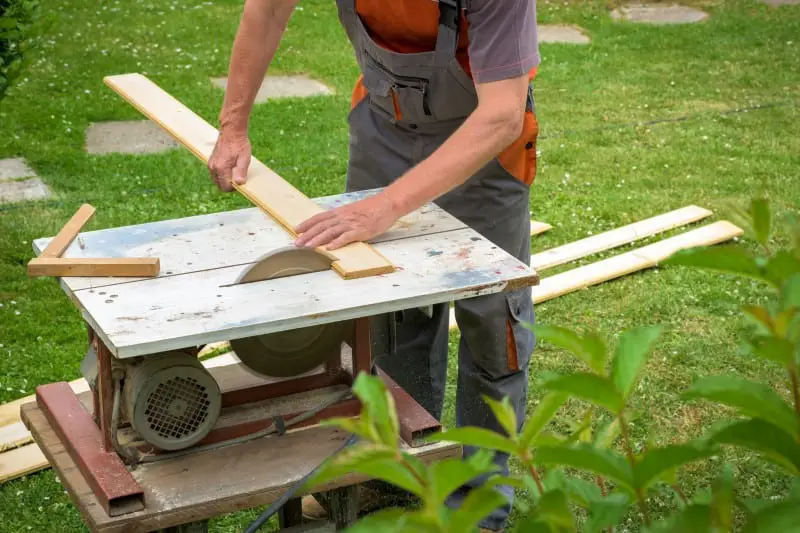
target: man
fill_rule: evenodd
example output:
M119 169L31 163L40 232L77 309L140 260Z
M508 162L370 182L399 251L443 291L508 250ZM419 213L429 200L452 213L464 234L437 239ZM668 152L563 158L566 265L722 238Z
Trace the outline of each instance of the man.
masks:
M530 83L539 61L534 0L464 0L396 0L337 0L339 17L354 50L361 74L354 89L350 114L349 162L346 181L347 190L384 189L370 198L324 212L298 225L296 245L334 249L355 241L366 241L388 230L398 218L432 201L519 259L529 263L529 189L535 175L537 126ZM454 310L460 331L456 409L457 424L502 430L481 397L510 398L521 424L525 414L529 363L534 344L533 334L521 323L535 320L529 288L457 301ZM255 97L297 0L247 0L233 48L228 86L220 116L220 136L208 165L212 176L221 191L232 191L232 181L243 184L249 163L248 119ZM399 328L397 348L402 357L381 362L381 367L437 418L441 418L448 356L448 305L435 306L432 318L417 310L405 311ZM487 530L503 529L514 492L504 487L510 503L486 517L481 526ZM457 507L469 490L468 485L452 495L449 504ZM496 461L507 472L507 456L500 454Z

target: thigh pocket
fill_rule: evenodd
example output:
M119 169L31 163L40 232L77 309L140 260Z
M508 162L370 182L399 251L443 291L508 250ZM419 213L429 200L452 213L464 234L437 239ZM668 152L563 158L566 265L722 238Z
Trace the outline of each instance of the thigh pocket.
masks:
M499 154L498 160L504 169L522 183L528 186L532 185L536 176L536 146L538 135L538 123L533 111L525 111L522 133L515 141Z
M495 379L524 370L529 364L533 347L533 334L525 324L534 322L530 288L505 293L493 294L457 301L455 312L461 335L468 348L473 364L489 377Z

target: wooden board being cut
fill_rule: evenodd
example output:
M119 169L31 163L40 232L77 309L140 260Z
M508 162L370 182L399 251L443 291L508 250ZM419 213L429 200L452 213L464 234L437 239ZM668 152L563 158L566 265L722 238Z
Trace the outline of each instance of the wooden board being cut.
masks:
M205 163L210 158L219 133L214 127L140 73L106 76L104 82L146 116L158 124ZM318 205L256 158L252 157L245 184L234 187L252 202L275 218L291 235L296 236L295 227L310 217L323 211ZM354 243L332 252L338 258L333 264L334 270L346 279L358 278L393 272L395 266L367 243Z

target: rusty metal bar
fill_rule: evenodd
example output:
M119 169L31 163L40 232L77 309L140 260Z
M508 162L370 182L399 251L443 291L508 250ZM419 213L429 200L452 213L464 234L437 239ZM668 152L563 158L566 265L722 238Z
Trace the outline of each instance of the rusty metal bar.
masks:
M422 444L420 440L431 434L441 430L441 424L407 392L389 377L386 373L379 369L378 374L386 384L393 397L397 411L401 437L409 446L414 447Z
M111 423L113 407L113 397L114 391L112 373L112 355L105 345L100 339L96 339L96 345L98 376L98 380L97 384L100 407L100 429L103 437L102 441L103 449L107 452L115 452L111 438Z
M109 516L116 516L144 509L144 495L142 489L127 469L122 461L114 451L106 451L103 446L104 441L107 436L103 434L67 383L60 382L37 387L36 392L37 403L69 454Z
M342 369L336 372L327 372L305 377L292 379L251 387L222 392L222 407L229 407L288 395L341 384L350 386L352 382L350 374Z

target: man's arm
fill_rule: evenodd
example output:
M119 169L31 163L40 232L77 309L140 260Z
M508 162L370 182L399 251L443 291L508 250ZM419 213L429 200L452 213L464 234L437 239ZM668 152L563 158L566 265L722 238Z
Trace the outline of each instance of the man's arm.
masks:
M228 192L233 189L231 182L244 183L251 156L251 148L248 137L249 119L255 96L278 47L286 26L298 0L247 0L233 46L229 69L229 76L222 108L220 114L220 133L217 143L208 163L208 167L212 177L221 190Z
M457 130L433 153L375 196L337 209L327 211L309 219L295 229L300 235L296 243L301 246L337 248L356 241L365 241L386 231L398 218L432 201L466 181L519 137L522 131L529 80L527 74L504 80L476 84L478 106Z

